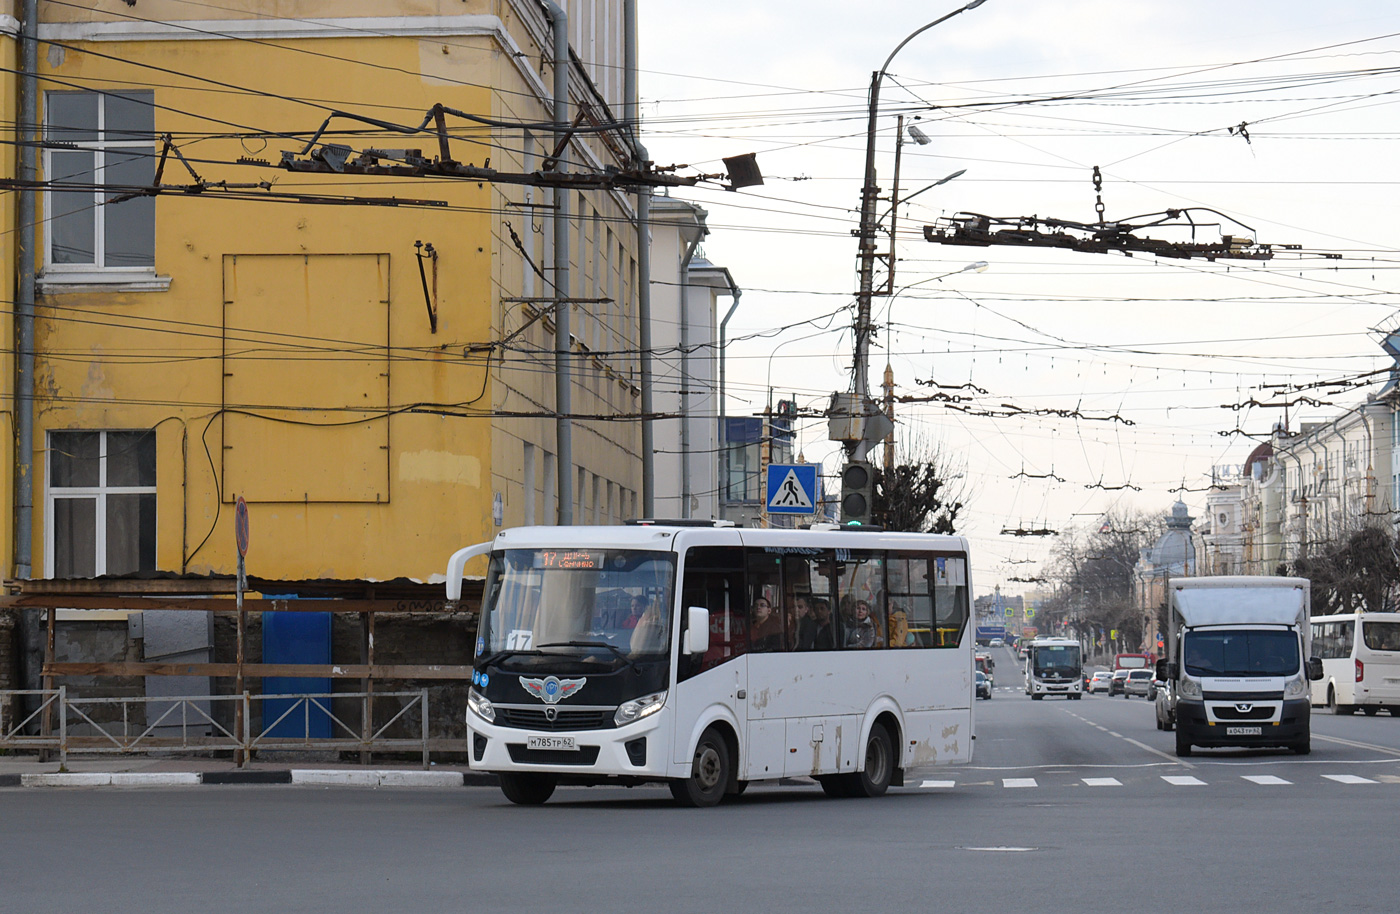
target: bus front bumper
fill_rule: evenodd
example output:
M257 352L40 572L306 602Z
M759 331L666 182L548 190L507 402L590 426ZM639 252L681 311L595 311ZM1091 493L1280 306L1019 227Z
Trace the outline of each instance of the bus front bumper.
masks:
M541 731L496 725L468 712L469 767L473 770L487 772L517 771L526 772L546 772L588 780L615 778L659 779L669 776L668 761L670 742L661 738L671 730L662 724L671 711L665 709L647 718L618 728L565 731ZM531 747L532 737L554 745L571 742L572 748Z

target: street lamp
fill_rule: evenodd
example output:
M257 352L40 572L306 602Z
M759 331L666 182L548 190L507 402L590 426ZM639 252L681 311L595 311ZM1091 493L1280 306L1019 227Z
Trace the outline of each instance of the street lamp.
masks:
M850 460L863 460L867 450L885 436L886 421L869 397L869 347L873 329L871 319L877 226L876 211L879 193L876 181L875 156L880 88L887 69L896 55L915 37L953 17L982 5L985 0L972 0L957 9L915 30L899 43L872 77L869 102L866 154L858 235L860 274L852 376L848 394L834 394L829 414L832 439L843 442Z

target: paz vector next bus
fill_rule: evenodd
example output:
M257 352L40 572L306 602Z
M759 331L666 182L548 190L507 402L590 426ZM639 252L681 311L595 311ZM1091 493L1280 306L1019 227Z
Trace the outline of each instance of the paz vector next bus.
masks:
M971 760L974 637L969 622L969 565L966 539L953 536L885 532L821 525L808 530L742 529L722 521L638 521L622 526L521 527L455 553L448 566L448 600L459 601L466 562L478 556L489 556L467 714L472 769L498 774L506 798L518 804L543 804L559 784L635 784L664 781L680 804L708 807L756 782L800 775L815 777L829 796L875 796L902 782L906 770Z

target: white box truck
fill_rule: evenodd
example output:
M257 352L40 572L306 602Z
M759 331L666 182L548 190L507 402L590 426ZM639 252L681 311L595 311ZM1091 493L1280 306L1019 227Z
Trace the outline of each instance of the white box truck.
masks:
M1190 756L1193 747L1286 747L1301 755L1310 752L1310 680L1321 678L1321 661L1311 657L1310 585L1307 579L1263 576L1222 576L1171 580L1169 587L1169 659L1159 662L1158 678L1167 682L1173 697L1177 756Z

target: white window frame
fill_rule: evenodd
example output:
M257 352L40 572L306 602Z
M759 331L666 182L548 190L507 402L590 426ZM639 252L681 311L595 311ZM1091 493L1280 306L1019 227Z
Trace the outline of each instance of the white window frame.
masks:
M45 578L53 579L56 573L55 564L56 553L54 511L56 501L91 498L96 500L94 576L99 577L107 573L107 496L114 495L157 494L157 486L107 486L107 453L109 433L146 432L150 429L56 429L49 432L46 443L46 452L50 457L45 463L46 480L45 509ZM97 486L56 486L52 484L53 472L52 458L54 432L95 432L99 434L99 474ZM160 509L157 498L156 532L158 537Z
M105 264L107 240L102 218L104 193L99 186L93 190L94 261L90 264L55 263L53 253L54 234L50 221L55 205L51 191L44 190L43 201L45 215L44 268L38 281L40 293L107 290L116 291L167 291L170 284L170 276L158 276L154 266L110 266ZM56 150L45 148L43 158L45 179L53 174L52 156L55 151L87 150L93 152L94 178L104 174L107 152L123 149L144 149L155 153L154 114L152 138L131 140L108 139L106 127L107 104L106 93L95 91L56 90L46 93L45 111L49 108L47 98L61 94L72 95L89 94L98 96L96 140L72 142L67 149ZM48 118L45 114L45 135L47 140ZM153 256L156 242L154 234L151 240Z

